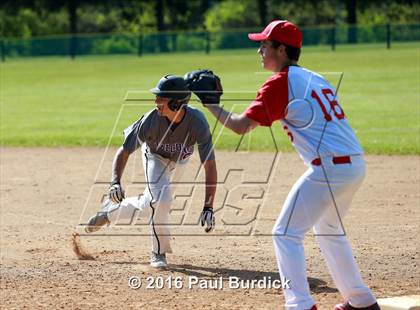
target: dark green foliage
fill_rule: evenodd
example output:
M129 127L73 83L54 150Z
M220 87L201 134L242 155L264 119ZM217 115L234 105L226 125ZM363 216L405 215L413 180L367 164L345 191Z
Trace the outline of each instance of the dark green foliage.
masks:
M341 25L350 20L356 20L358 25L370 24L403 23L417 23L420 19L420 6L419 1L380 0L357 1L356 10L356 16L349 16L352 0L321 0L317 1L303 0L290 1L282 0L195 0L191 1L179 0L163 0L157 1L145 0L16 0L2 0L0 4L0 29L2 37L11 38L26 38L56 34L63 34L71 32L70 21L71 4L75 5L77 16L77 33L122 33L135 35L151 33L160 29L166 31L189 30L200 30L217 31L235 28L261 28L265 21L276 19L288 19L301 26L330 25L334 24ZM345 34L356 40L363 38L366 34L354 33L351 29ZM171 42L161 40L159 49L170 50ZM113 42L112 46L123 44Z

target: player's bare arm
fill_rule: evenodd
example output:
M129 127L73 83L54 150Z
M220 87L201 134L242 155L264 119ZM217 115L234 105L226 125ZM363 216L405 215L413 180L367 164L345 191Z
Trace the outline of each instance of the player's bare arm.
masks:
M259 125L259 123L249 118L244 114L240 114L230 113L223 109L223 107L219 106L220 98L223 94L223 88L219 77L210 70L205 69L203 70L197 70L186 73L184 77L190 90L199 98L202 103L217 119L220 122L226 127L238 134L243 135L247 133Z
M231 113L225 110L220 105L204 105L217 119L221 123L226 127L230 129L234 132L240 135L243 135L249 132L258 126L258 122L255 121L247 117L243 114L237 115L239 114Z
M216 191L217 181L217 174L216 161L214 160L206 160L203 165L205 170L205 179L206 187L205 198L204 207L206 207L213 208L213 204Z
M112 166L112 172L111 185L109 189L109 199L116 203L120 203L125 197L124 190L120 183L121 178L127 162L129 157L129 152L122 147L120 147L115 154Z
M205 170L206 188L205 201L203 209L200 218L201 226L205 226L205 232L208 233L212 231L215 227L215 218L213 210L213 203L215 195L217 182L217 175L216 164L215 160L206 160L203 164Z
M112 166L112 175L111 184L120 183L121 178L123 173L130 154L122 147L120 147L115 154Z

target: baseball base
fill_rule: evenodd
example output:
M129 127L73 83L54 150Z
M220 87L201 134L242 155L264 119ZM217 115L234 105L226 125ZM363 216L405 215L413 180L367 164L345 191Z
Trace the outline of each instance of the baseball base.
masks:
M377 301L380 306L382 310L420 310L420 295L413 295L409 296L405 296L388 298L377 299L379 300Z

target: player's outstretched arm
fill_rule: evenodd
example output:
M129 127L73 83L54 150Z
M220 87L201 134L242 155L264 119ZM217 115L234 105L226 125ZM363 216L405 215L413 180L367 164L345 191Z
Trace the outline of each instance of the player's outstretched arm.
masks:
M109 197L113 202L118 203L123 200L125 196L124 191L120 183L121 178L130 154L128 151L124 150L124 148L120 147L115 154L112 166L112 174L111 185L109 189Z
M223 107L219 106L220 98L223 94L223 88L219 77L210 70L206 69L202 70L197 70L186 73L184 79L189 89L197 95L202 103L224 126L241 135L245 134L255 128L259 124L255 121L250 119L243 114L239 115L225 111Z
M115 154L112 166L112 178L111 183L119 183L121 179L127 162L130 155L128 151L124 150L124 148L120 147Z
M205 202L204 206L212 208L216 191L217 181L217 174L216 161L214 160L208 160L204 162L205 176L206 187Z
M208 160L203 163L206 177L206 188L205 201L203 209L200 218L201 224L202 226L206 225L205 232L209 233L214 229L215 225L215 218L213 210L213 204L216 191L217 181L217 173L216 164L215 160Z
M247 117L243 114L238 115L234 113L230 113L223 109L223 107L218 105L204 105L217 119L221 123L226 127L230 129L234 132L240 135L243 135L249 132L259 125L257 122Z

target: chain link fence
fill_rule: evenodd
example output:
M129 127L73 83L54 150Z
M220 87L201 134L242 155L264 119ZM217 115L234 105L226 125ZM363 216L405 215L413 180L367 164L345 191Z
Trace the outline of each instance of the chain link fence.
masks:
M258 32L262 29L243 29L219 32L174 32L134 35L112 34L66 35L43 37L38 37L27 39L0 39L0 48L1 58L4 62L8 57L59 56L67 56L74 57L84 55L102 55L125 54L141 55L148 54L178 52L201 51L208 53L215 50L246 48L252 48L256 46L254 42L248 40L247 33L252 32ZM338 26L310 27L303 28L303 46L330 45L333 50L340 44L377 43L384 43L384 47L391 48L392 42L420 41L420 24L387 24L383 25L359 26L342 25Z

